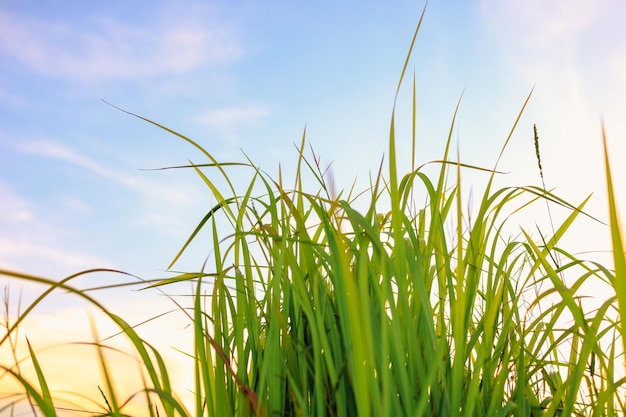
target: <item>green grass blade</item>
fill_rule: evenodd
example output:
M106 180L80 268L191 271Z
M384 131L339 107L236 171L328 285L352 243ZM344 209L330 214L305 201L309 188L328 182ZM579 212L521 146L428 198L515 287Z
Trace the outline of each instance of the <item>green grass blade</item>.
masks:
M615 272L615 277L613 283L614 288L619 306L619 312L621 323L621 333L624 352L626 352L626 253L624 250L623 236L617 210L617 204L614 193L613 183L608 153L608 149L604 127L602 125L602 134L604 153L606 176L606 180L610 223L611 239L613 247L613 256ZM624 367L626 370L626 360L624 360Z
M55 409L51 394L44 375L41 367L34 351L31 346L30 342L27 337L27 343L30 356L38 378L40 388L43 401L49 404L50 408Z
M56 411L50 401L46 400L34 386L21 375L13 370L0 364L0 369L7 373L15 378L26 391L28 396L33 399L38 407L45 417L56 417L57 415Z

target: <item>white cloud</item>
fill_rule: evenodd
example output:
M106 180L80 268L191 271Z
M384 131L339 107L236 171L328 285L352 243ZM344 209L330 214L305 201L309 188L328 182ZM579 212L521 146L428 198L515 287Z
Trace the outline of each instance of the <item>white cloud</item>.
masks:
M31 270L36 268L38 273L42 271L41 265L55 265L55 270L64 270L67 274L95 267L112 267L110 263L99 257L75 251L68 251L49 244L44 245L35 243L30 243L2 236L0 239L0 264L9 269L16 270L25 270L27 266Z
M161 199L166 195L168 201L178 204L188 200L190 197L189 189L176 185L169 185L163 182L135 176L124 173L122 169L115 169L108 166L80 153L69 147L52 140L44 139L24 139L16 142L15 149L23 153L51 159L59 160L85 169L107 180L111 180L126 187L131 190L142 194Z
M158 75L179 74L196 69L204 65L227 64L241 57L242 50L231 30L225 25L221 25L207 16L192 16L185 19L175 19L169 16L141 27L112 19L90 19L84 27L72 21L49 21L39 18L0 11L0 48L4 53L37 73L55 77L84 81L97 81L105 79L125 79Z
M54 159L96 175L95 181L102 180L106 183L114 182L131 191L127 204L134 208L125 214L126 218L114 219L100 207L95 207L79 195L57 193L52 206L38 196L30 196L19 191L9 182L0 182L0 228L3 232L0 237L0 266L16 270L27 270L32 273L59 276L94 267L105 267L118 268L116 260L84 252L80 245L81 236L80 223L66 221L72 218L71 214L61 223L56 223L47 216L57 202L65 214L72 213L93 219L103 217L103 221L130 224L143 230L183 241L194 228L192 222L198 218L197 208L202 204L205 194L200 181L180 184L180 180L163 180L163 176L136 171L130 173L123 167L115 167L115 161L98 161L65 145L49 139L19 139L12 144L15 150L26 155L31 161L35 157ZM95 191L101 182L93 182Z
M8 184L0 182L0 228L3 232L0 236L0 267L15 270L28 270L34 273L41 273L47 270L53 270L62 273L70 273L96 266L113 266L100 257L92 255L76 250L70 251L60 242L62 234L43 222L38 218L36 205L14 191Z
M33 220L33 214L31 205L27 201L16 194L7 184L0 182L0 196L2 197L0 200L0 208L4 207L3 214L0 218L1 219L13 224L26 223ZM11 207L11 211L7 209Z
M135 190L141 188L136 179L130 176L123 175L117 171L110 169L102 164L77 152L70 148L52 140L42 139L37 139L33 140L27 139L16 141L15 149L23 153L63 161L83 168L106 179L113 180L128 187Z

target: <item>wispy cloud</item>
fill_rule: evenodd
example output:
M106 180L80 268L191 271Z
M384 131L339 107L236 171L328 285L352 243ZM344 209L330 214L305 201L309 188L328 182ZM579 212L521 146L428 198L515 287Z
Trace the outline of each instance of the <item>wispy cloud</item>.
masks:
M112 266L111 263L102 258L76 250L68 251L66 246L61 243L61 233L55 232L51 226L44 223L37 216L37 207L33 203L22 197L6 183L0 181L0 228L3 232L0 236L0 265L5 268L17 270L24 270L28 267L32 273L41 273L48 269L68 273L97 266Z
M141 226L155 228L168 236L184 234L187 229L183 226L187 223L185 207L190 208L202 200L203 192L199 182L184 183L158 180L146 174L129 173L127 168L116 166L115 160L108 163L98 161L68 146L49 139L21 139L13 145L17 151L28 155L57 160L82 168L108 182L113 181L131 191L137 198L138 204L145 208L144 212L134 223ZM66 196L64 200L65 204L84 212L92 209L76 197Z
M131 169L114 160L97 160L73 148L50 139L30 139L22 138L9 146L9 151L33 161L42 158L60 161L94 175L93 186L97 188L102 184L117 184L124 192L130 209L126 212L117 214L124 217L105 221L131 225L141 233L172 238L176 241L183 241L193 228L193 223L198 215L197 208L203 203L205 194L200 182L183 182L165 179L159 175L140 172ZM10 183L0 181L0 229L3 233L0 237L0 265L8 268L48 274L51 270L55 276L95 267L105 267L118 268L117 263L123 261L86 253L81 246L81 240L86 238L80 230L80 223L61 220L51 221L46 214L51 210L51 202L23 194ZM55 193L52 205L80 217L87 216L83 221L112 214L104 213L102 207L94 206L90 199L60 191ZM68 214L66 218L73 218Z
M14 146L16 150L22 153L62 161L85 169L106 179L113 180L132 189L137 189L141 186L136 179L130 176L124 175L113 169L109 168L102 164L78 152L71 148L54 141L45 139L26 139L18 141Z
M97 256L77 251L68 251L67 249L56 246L51 242L44 244L17 240L14 236L4 236L0 238L0 265L6 268L24 271L28 267L29 273L45 273L45 271L60 271L64 274L68 274L96 267L105 267L114 268L111 262Z
M127 79L157 75L180 74L206 65L227 64L242 56L242 50L230 28L206 16L188 16L184 19L162 18L140 26L109 18L90 18L87 25L78 27L66 21L49 21L38 17L0 11L0 51L33 71L47 76L84 81L95 81L110 79Z
M140 179L135 176L124 173L123 170L114 168L85 155L68 146L52 140L46 139L24 139L19 141L14 145L16 150L22 153L45 158L58 160L84 169L104 179L113 181L133 191L156 195L167 195L169 198L179 202L185 198L184 194L179 187L171 187L171 189L164 190L164 183L146 179Z

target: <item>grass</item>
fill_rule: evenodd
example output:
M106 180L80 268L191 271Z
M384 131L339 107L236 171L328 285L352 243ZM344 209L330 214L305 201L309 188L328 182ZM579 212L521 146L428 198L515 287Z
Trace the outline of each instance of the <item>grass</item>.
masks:
M116 393L116 381L125 376L112 372L105 352L111 349L96 333L89 347L96 351L102 377L100 397L90 399L99 410L73 410L72 415L127 416L130 403L141 396L146 407L140 415L159 416L602 416L625 415L623 361L626 303L626 266L607 153L605 161L615 268L584 261L560 246L560 240L583 213L586 201L572 205L540 186L492 187L499 167L485 168L464 164L450 152L456 110L447 136L445 150L436 175L430 176L412 158L412 169L404 174L398 171L394 106L390 125L387 173L382 165L366 190L334 192L315 154L305 156L306 131L297 150L297 167L293 187L288 187L280 171L275 178L260 170L247 155L243 162L219 162L195 141L152 121L136 116L169 132L197 148L206 160L175 168L194 170L218 203L207 211L169 268L203 229L211 235L213 252L203 268L143 285L165 289L174 282L189 281L195 286L191 308L180 306L193 326L193 351L184 352L193 359L193 404L185 404L171 381L164 357L127 322L72 283L76 278L96 271L84 271L59 281L1 269L3 276L44 284L47 289L11 323L7 313L0 345L16 353L21 322L54 291L67 291L103 312L127 338L142 368L143 385L127 398ZM13 380L21 388L13 395L0 398L0 415L12 415L17 404L29 403L32 415L55 416L70 412L58 406L56 389L48 384L37 354L28 341L28 358L1 358L0 381ZM567 208L569 214L538 240L526 229L511 237L513 216L531 205L547 202ZM461 171L478 169L488 178L474 215L465 210ZM584 309L582 286L606 282L616 293L592 311ZM236 191L229 177L229 169L250 170L252 177L247 188ZM503 153L531 95L522 107L503 146ZM315 190L304 189L305 176L319 184ZM397 88L400 92L410 58L410 50ZM540 171L539 139L535 130L535 144ZM35 373L23 371L25 361L31 364ZM417 206L418 196L426 196L424 206ZM415 128L410 145L415 155ZM227 185L218 188L215 174ZM415 90L413 86L413 124L415 117Z

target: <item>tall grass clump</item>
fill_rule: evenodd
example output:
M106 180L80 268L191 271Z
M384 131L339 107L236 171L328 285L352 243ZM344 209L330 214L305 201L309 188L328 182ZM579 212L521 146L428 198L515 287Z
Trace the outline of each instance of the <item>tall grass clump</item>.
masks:
M367 190L334 192L316 155L306 156L306 132L297 148L296 176L287 182L280 170L275 178L254 165L252 157L236 163L219 161L192 139L140 116L194 146L206 161L175 167L195 171L215 200L169 267L173 268L181 254L205 230L212 240L212 253L198 271L191 271L148 284L165 290L172 283L188 281L194 284L193 302L189 309L182 307L193 326L193 351L187 353L193 360L193 404L183 404L169 380L167 367L159 351L142 338L137 330L85 292L70 286L73 276L59 282L4 270L3 275L43 283L49 287L7 330L0 345L14 339L21 321L53 290L69 291L100 308L128 338L143 367L144 385L136 390L147 402L145 415L182 416L601 416L624 415L624 380L615 362L622 362L626 270L607 157L606 162L612 236L615 247L615 269L576 258L558 243L583 211L586 202L571 204L539 186L493 187L499 164L486 168L463 164L450 150L457 105L446 139L435 176L428 176L422 164L402 173L398 161L394 106L390 126L387 172L382 164ZM57 416L54 387L49 387L34 350L29 355L36 371L33 379L24 375L17 364L1 363L0 378L17 379L35 414ZM567 208L569 214L538 240L530 232L509 223L529 205L547 202ZM99 355L104 377L100 415L123 416L128 399L117 397L105 357ZM462 192L461 171L478 170L486 176L486 185L478 197L477 211L470 216ZM592 310L583 308L581 286L596 282L612 286L617 293ZM231 171L246 169L252 177L247 188L236 190ZM503 153L530 97L525 101L504 144ZM14 400L4 398L0 411L7 413ZM305 188L306 178L318 184L312 191ZM398 87L399 92L409 61L407 56ZM415 120L415 90L413 86L413 124ZM415 154L416 140L414 132L410 143ZM101 351L105 346L96 340L93 345Z

